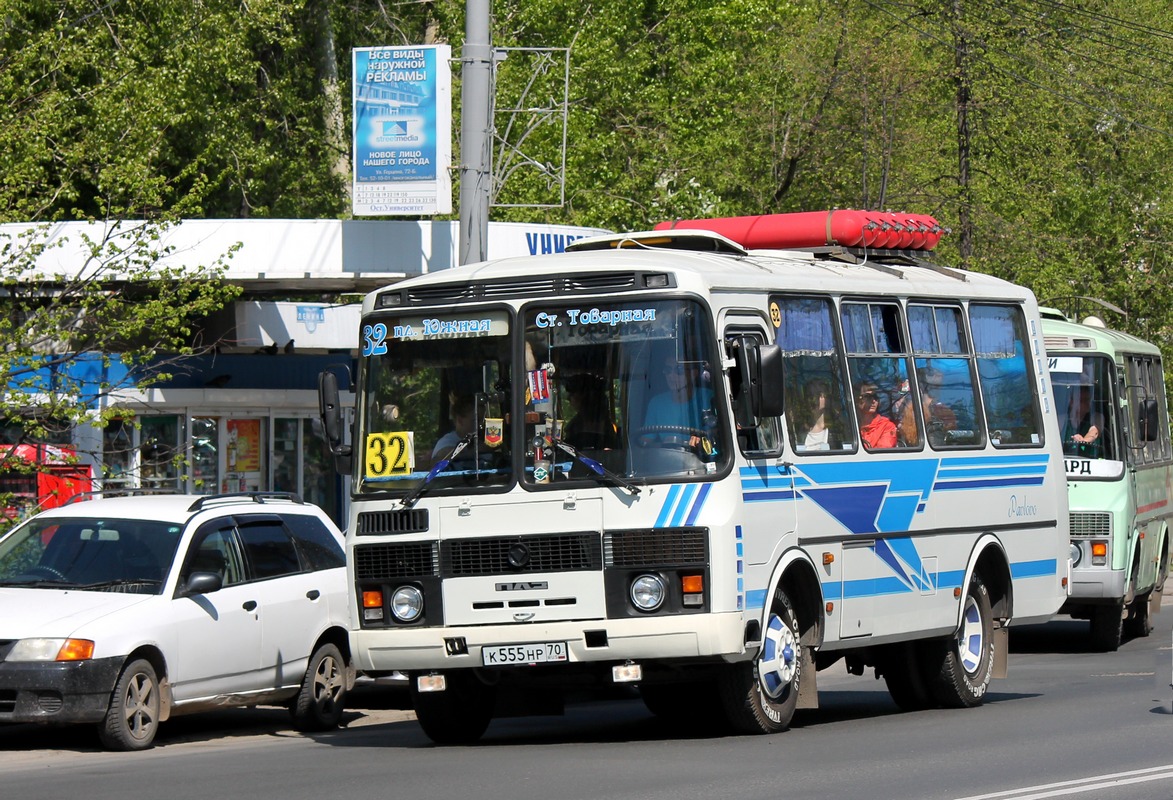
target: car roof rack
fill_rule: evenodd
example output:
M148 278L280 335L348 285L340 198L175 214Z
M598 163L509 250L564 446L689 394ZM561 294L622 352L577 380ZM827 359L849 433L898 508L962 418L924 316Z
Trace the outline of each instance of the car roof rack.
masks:
M61 505L65 506L77 502L95 499L121 497L176 494L173 490L153 488L109 488L111 489L87 491L80 492L65 499Z
M275 500L304 505L305 501L297 494L292 492L256 491L247 492L225 493L202 496L195 501L189 508L189 512L195 512L201 510L214 503L247 500L260 504Z

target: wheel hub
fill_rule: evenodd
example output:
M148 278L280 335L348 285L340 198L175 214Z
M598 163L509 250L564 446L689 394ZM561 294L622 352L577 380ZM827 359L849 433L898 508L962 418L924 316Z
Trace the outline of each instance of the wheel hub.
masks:
M963 616L962 623L957 635L958 655L967 673L972 674L976 673L980 665L984 647L982 619L976 599L971 596L967 596Z
M761 686L767 696L775 700L782 696L793 680L798 668L798 660L799 646L791 630L777 614L771 614L767 626L761 654L758 661L758 672Z

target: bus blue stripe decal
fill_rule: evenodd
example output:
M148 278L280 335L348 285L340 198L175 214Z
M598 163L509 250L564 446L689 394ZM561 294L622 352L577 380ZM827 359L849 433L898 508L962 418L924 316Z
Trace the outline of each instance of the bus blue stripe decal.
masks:
M697 484L691 484L684 487L671 517L670 526L677 526L681 525L684 519L691 501L697 490Z
M685 521L685 525L690 526L694 525L697 517L704 505L712 485L709 483L704 483L701 487L696 500L693 504Z
M1043 485L1045 479L1044 476L1030 478L1012 478L939 482L933 485L933 491L942 491L966 489L998 487L1031 486Z
M1057 560L1053 559L1043 559L1045 560L1011 563L1011 576L1016 579L1047 576L1051 576L1057 574Z
M681 487L678 485L674 485L669 488L662 507L653 527L659 528L665 527L670 516L671 511Z

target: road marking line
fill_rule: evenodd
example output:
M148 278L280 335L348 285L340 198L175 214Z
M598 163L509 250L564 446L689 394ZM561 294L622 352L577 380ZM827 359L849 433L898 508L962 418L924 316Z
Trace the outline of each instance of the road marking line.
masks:
M1034 800L1098 790L1116 786L1165 779L1173 779L1173 764L1154 767L1035 786L957 799L962 800Z

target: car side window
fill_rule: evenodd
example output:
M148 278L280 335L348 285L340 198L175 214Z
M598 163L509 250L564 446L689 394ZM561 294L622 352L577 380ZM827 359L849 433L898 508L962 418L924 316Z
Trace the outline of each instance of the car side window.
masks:
M220 575L223 587L242 583L245 578L244 560L233 527L209 530L194 541L182 578L184 582L195 572L208 572Z
M261 580L301 572L301 565L293 542L281 521L274 519L241 524L238 528L244 548L254 579Z
M345 557L341 546L335 537L322 521L315 517L304 515L288 515L284 520L292 533L296 544L309 568L314 571L345 567Z

